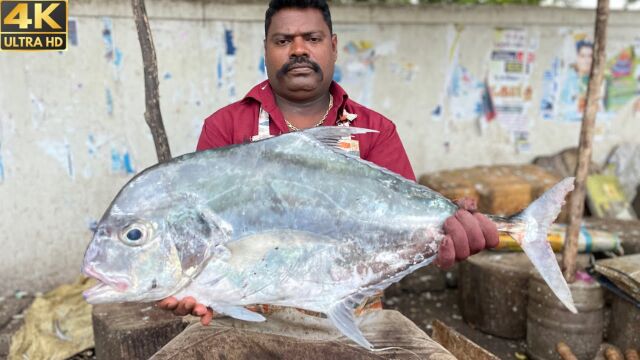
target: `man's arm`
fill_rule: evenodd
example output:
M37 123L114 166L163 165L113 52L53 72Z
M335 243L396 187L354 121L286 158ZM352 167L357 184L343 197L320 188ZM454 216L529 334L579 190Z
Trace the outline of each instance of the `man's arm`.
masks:
M222 111L218 111L205 119L203 127L200 134L196 149L197 151L201 151L221 147L228 146L233 144L233 130L231 126L232 122L230 121L226 121L226 116Z

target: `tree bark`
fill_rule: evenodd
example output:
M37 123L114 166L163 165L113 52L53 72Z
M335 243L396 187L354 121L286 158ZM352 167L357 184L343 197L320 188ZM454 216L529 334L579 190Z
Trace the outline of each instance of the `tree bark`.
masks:
M152 134L157 156L159 162L164 162L171 159L171 154L169 145L161 115L159 97L159 85L156 54L145 6L144 0L131 0L135 20L142 53L144 68L145 90L145 101L146 105L145 118Z
M576 171L575 190L571 193L569 208L569 225L567 229L566 242L563 251L563 266L565 279L570 283L575 280L576 264L579 231L584 209L586 180L592 155L592 145L594 128L598 107L604 70L607 26L609 11L609 0L598 0L596 15L593 56L593 60L587 92L586 107L582 122L578 152L578 165Z

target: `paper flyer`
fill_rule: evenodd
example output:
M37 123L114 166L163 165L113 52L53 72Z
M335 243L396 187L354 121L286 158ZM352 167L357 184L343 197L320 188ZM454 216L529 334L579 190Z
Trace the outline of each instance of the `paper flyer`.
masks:
M495 119L506 129L512 133L518 132L517 138L521 141L525 139L522 135L529 132L530 123L527 114L532 99L532 88L530 84L530 77L536 57L535 53L538 45L538 33L530 33L524 29L496 29L494 35L494 41L490 59L488 82L495 112ZM524 145L523 149L528 147Z

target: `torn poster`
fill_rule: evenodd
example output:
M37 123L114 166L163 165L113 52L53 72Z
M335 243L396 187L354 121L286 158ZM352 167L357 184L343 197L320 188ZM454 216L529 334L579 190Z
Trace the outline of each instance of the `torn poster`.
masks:
M593 43L586 33L567 31L560 55L555 57L550 68L544 72L543 85L543 92L541 106L542 118L550 120L573 122L581 122L584 114L589 77L591 69L593 52ZM597 120L607 119L608 115L601 99L598 105L599 110ZM596 124L597 133L602 131L602 124ZM604 83L602 90L604 95Z
M605 72L605 91L604 106L607 112L616 112L631 101L638 102L636 98L640 93L640 49L633 45L624 48L611 59L607 61Z
M532 88L530 84L530 78L535 60L535 55L538 45L538 32L531 34L525 29L495 29L493 48L490 57L490 64L488 82L495 112L495 119L506 129L512 133L517 132L521 134L528 132L530 125L527 113L532 99Z
M354 100L366 106L370 106L372 102L375 73L375 62L382 56L388 56L396 52L395 42L387 42L376 45L372 42L367 40L360 40L358 41L350 41L343 47L344 53L343 60L337 68L340 77L341 83L349 92Z
M527 131L515 131L512 133L514 145L515 143L516 152L520 154L531 153L530 133Z
M46 108L43 100L32 93L30 93L31 109L31 113L32 125L34 129L38 129L46 120Z
M125 149L121 152L115 148L111 148L111 169L112 173L117 174L130 175L135 174L135 171L130 153Z
M119 48L115 47L113 39L113 27L111 18L107 17L103 17L103 26L102 35L103 41L105 48L105 58L107 61L112 63L116 72L122 68L123 60L123 54ZM117 72L116 75L117 78Z
M451 81L458 66L459 53L460 47L460 38L464 27L460 25L450 25L447 29L447 57L446 61L447 67L444 84L444 88L441 93L437 104L435 108L431 113L431 119L434 121L441 121L444 119L446 111L445 106L445 97L448 93L451 86Z
M449 110L453 119L457 121L466 121L479 119L485 114L484 107L484 101L485 86L484 82L477 79L463 66L458 65L454 70L447 93L449 105Z
M68 141L65 137L64 141L58 141L47 139L38 141L38 146L48 155L58 162L67 173L67 174L71 179L75 179L75 174L74 169L72 152Z
M392 62L389 66L391 72L399 78L403 80L407 83L413 81L419 69L418 65L412 62Z

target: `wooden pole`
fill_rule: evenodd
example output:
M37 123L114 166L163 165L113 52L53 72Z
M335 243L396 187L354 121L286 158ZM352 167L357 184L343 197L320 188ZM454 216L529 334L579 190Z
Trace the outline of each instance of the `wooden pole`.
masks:
M135 20L142 53L144 68L145 90L145 101L146 105L145 118L152 134L156 150L157 156L159 162L164 162L171 159L171 154L169 145L162 119L159 102L159 85L156 54L145 6L144 0L131 0Z
M584 209L585 195L585 185L591 160L594 125L598 109L604 70L607 26L609 11L609 0L598 0L596 15L593 56L593 60L587 92L586 107L582 122L578 152L578 163L576 171L575 189L571 194L569 206L569 225L567 229L566 242L563 251L563 266L565 279L570 283L575 280L579 230Z

